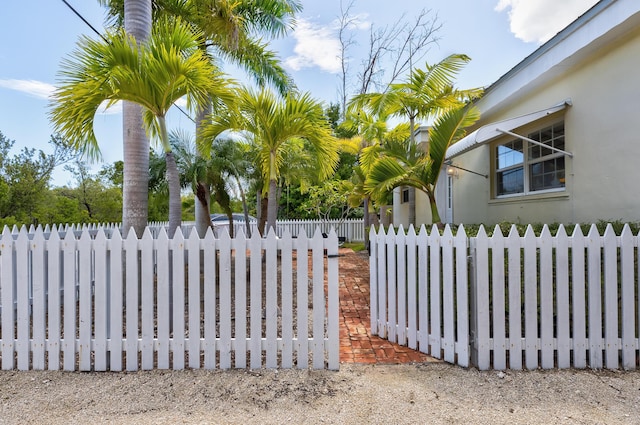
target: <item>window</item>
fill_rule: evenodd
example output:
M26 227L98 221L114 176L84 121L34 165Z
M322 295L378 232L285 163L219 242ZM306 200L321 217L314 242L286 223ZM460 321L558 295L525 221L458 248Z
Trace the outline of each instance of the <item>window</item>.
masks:
M495 156L496 172L496 196L506 196L516 194L529 194L535 192L553 190L562 190L565 186L565 157L563 153L520 139L516 139L496 146ZM565 144L564 122L560 122L531 133L527 135L528 138L554 148L564 150Z
M409 202L409 189L407 188L403 188L401 192L401 203L405 203Z

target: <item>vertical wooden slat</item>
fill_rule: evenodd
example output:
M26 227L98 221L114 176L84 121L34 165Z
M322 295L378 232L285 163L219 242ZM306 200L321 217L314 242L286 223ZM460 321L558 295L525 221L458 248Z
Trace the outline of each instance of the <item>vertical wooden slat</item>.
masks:
M488 260L489 242L486 232L483 226L481 226L475 239L475 259L475 295L474 299L475 321L475 345L477 353L477 367L481 370L486 370L490 368L490 324L489 301L489 264Z
M406 239L406 233L401 225L397 235L396 246L396 277L397 299L397 308L396 310L397 316L396 339L399 345L407 345L407 289ZM412 226L410 226L408 231L412 231Z
M372 226L369 232L369 260L370 282L370 327L372 335L378 335L378 288L380 279L378 275L378 253L377 235L375 232L375 227Z
M500 226L496 225L492 236L489 241L489 245L491 249L491 297L490 302L492 307L493 327L493 368L497 370L505 370L507 365L506 352L506 345L505 290L505 278L504 267L505 263L504 254L504 238Z
M325 364L324 352L325 326L325 318L326 306L324 292L324 249L323 236L319 228L316 231L312 239L312 296L313 310L312 314L313 346L313 369L323 369Z
M508 258L509 284L509 369L519 370L522 369L522 279L522 270L521 238L515 225L512 225L507 238L507 252Z
M38 226L30 244L30 248L32 259L33 302L32 307L33 320L32 325L32 366L34 370L45 370L46 337L46 298L45 291L46 287L45 278L46 269L45 256L45 246L46 242L43 231L41 226ZM58 297L60 295L55 292L54 296Z
M552 237L547 225L545 224L539 238L540 246L540 269L539 273L540 277L540 338L541 366L545 369L551 369L555 366L554 333L554 307L553 278L553 244Z
M200 368L200 343L201 333L200 329L201 313L200 308L201 304L200 293L201 289L200 278L200 272L201 268L200 261L200 238L196 231L191 231L190 235L186 243L188 252L188 328L189 332L188 351L188 363L190 368L195 369Z
M425 226L423 224L418 235L418 299L418 316L419 330L418 332L419 350L424 353L429 354L431 353L429 341L430 339L428 287L428 273L429 269L428 250L429 238L427 234Z
M185 366L185 263L185 241L181 230L179 227L170 241L170 245L173 253L172 262L173 267L172 272L172 301L173 305L172 312L172 354L173 358L172 367L173 370L182 370Z
M250 339L251 337L250 348L251 352L250 357L250 368L255 369L261 368L262 362L262 241L259 232L252 233L250 244Z
M610 222L606 228L603 238L604 252L604 285L605 341L606 367L609 369L617 369L619 366L619 352L618 339L619 335L618 326L618 271L617 264L618 260L617 249L617 237Z
M380 226L379 231L376 237L377 251L378 256L377 258L378 272L377 270L378 287L377 291L378 295L377 309L378 315L376 326L378 330L378 335L383 338L387 338L387 288L388 284L387 267L387 254L386 237L383 226ZM392 227L388 230L391 231Z
M68 229L63 240L63 277L64 299L63 297L64 322L63 327L64 337L62 345L63 357L63 367L65 371L74 371L76 366L75 351L76 325L76 240L72 229Z
M211 370L216 368L216 352L217 348L216 341L216 276L217 272L216 263L216 241L214 237L213 230L208 228L204 238L204 336L205 340L204 347L204 364L206 369Z
M31 274L29 259L29 238L26 227L22 225L15 244L16 272L16 298L17 308L16 312L17 332L16 346L15 347L17 358L17 366L19 370L30 370L30 353L29 344L31 327L30 324L30 302L29 295L31 284L30 278Z
M396 235L392 226L388 230L386 237L386 262L387 280L386 284L387 294L387 309L386 334L388 339L393 342L397 342L396 335L397 326L396 297L397 292L396 269Z
M455 303L454 292L455 288L454 279L454 263L453 236L449 225L446 225L443 234L441 242L442 252L442 269L443 299L442 303L444 336L443 340L444 360L450 363L455 362L455 332L454 328L455 322Z
M281 295L282 327L282 347L281 352L282 360L282 367L287 369L293 367L293 260L292 256L293 250L293 243L291 234L289 230L285 228L281 242L282 243L281 258L281 273L282 291Z
M339 337L339 292L338 285L339 281L338 246L338 237L332 228L327 239L327 280L328 284L327 293L327 315L328 361L328 368L331 370L339 370L339 348L340 344Z
M296 311L297 321L297 368L302 369L307 368L309 363L308 352L308 287L309 283L308 270L309 259L308 256L308 248L309 244L306 232L303 228L296 239L297 272L296 295L296 301L297 307Z
M266 245L266 267L265 271L266 277L266 309L266 367L272 369L277 367L277 322L278 300L277 296L278 292L278 273L277 256L278 252L276 235L271 228L267 235L265 243Z
M61 319L60 315L61 309L60 301L61 285L61 278L60 263L61 259L60 252L60 240L58 230L54 225L46 245L47 255L48 305L47 312L47 329L48 333L47 337L48 343L47 352L48 370L60 370L60 345Z
M603 357L602 352L603 348L602 315L602 297L601 292L602 288L601 257L601 239L595 224L593 224L587 236L588 270L588 330L589 366L594 369L602 368L603 364Z
M527 369L532 370L538 368L538 290L537 277L538 273L537 260L537 240L532 228L529 224L524 236L524 313L525 319L524 323L525 339L525 364Z
M622 285L621 290L622 312L621 324L622 328L622 367L626 370L636 370L636 353L635 341L636 325L634 299L635 301L634 274L634 237L627 223L625 225L620 237L621 245L620 249L621 261L621 269Z
M169 239L165 229L163 227L159 232L156 242L157 297L157 363L159 369L170 369L170 321L171 317L170 304L170 258Z
M136 371L139 369L138 358L139 316L139 289L138 285L139 281L138 275L139 271L138 262L138 239L134 230L131 228L124 243L125 255L125 264L126 268L125 275L125 289L126 293L125 304L126 311L125 315L126 321L126 371Z
M110 287L110 320L109 324L110 356L110 362L109 369L112 371L122 371L123 339L123 272L122 268L123 262L123 241L119 231L116 227L108 243L110 254L110 271L109 275Z
M561 369L569 368L571 364L570 356L571 352L570 325L571 321L570 313L569 290L569 251L568 253L569 241L564 226L560 225L556 235L556 282L557 316L556 320L557 328L557 367Z
M95 282L94 299L94 306L95 310L94 319L94 331L95 335L94 352L95 357L94 362L94 367L96 371L107 371L107 333L109 316L108 309L107 266L107 238L103 229L99 229L96 234L93 244L95 257L94 278Z
M1 273L0 290L1 309L2 317L0 330L2 339L1 352L2 370L12 370L14 367L15 344L14 339L15 315L14 304L14 268L13 263L14 255L13 251L14 245L13 237L9 227L5 226L2 235L2 241L0 245L0 269Z
M141 241L141 321L142 327L141 331L142 339L141 354L142 370L152 370L154 366L154 298L155 289L153 245L153 237L148 226L143 233Z
M417 287L417 239L414 226L410 225L407 233L406 244L407 298L408 323L407 338L409 348L413 349L417 349L418 313L417 305L418 301Z
M457 364L463 367L468 367L470 358L469 347L469 304L468 281L468 262L467 237L463 226L460 224L455 238L456 272L456 313L457 319L456 324L457 342L456 346L457 358Z
M91 268L92 262L92 241L88 229L84 229L78 242L79 292L79 371L90 371L92 362L91 343L93 331L92 304L92 272Z
M242 228L233 240L235 252L235 313L234 317L235 329L235 368L246 368L247 362L247 260L247 240Z
M441 271L440 235L437 226L433 225L430 233L429 242L429 260L430 272L429 276L430 288L430 308L431 336L430 341L431 347L431 355L438 359L442 358L441 349L442 334L441 323L441 295L442 288L440 271Z
M586 352L587 348L586 333L585 279L585 239L583 234L579 225L575 225L571 238L571 250L572 254L571 258L572 270L571 276L572 290L572 324L573 346L573 367L578 368L586 368Z

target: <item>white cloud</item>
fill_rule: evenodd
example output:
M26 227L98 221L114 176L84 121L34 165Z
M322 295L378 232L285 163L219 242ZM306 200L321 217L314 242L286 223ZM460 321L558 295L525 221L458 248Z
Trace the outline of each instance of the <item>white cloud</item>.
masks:
M293 33L296 43L294 50L295 55L289 57L285 59L285 65L296 71L306 68L318 67L322 70L332 73L336 73L340 72L340 44L338 36L339 24L337 20L333 21L329 26L321 26L305 19L299 19L295 30ZM350 22L350 28L357 30L363 30L370 28L370 22L367 21L367 15L362 14L353 16Z
M53 85L39 81L33 80L0 79L0 87L22 92L41 99L47 99L51 96L55 89Z
M533 42L542 43L548 40L595 4L598 0L534 0L500 0L494 9L499 12L509 9L508 14L511 32L518 38L526 42Z

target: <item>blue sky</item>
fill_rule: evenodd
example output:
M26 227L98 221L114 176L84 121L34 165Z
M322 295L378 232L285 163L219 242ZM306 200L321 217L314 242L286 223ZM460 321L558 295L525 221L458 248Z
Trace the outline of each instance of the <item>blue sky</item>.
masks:
M433 63L452 53L465 53L473 59L457 79L460 89L489 85L564 27L595 4L595 0L460 0L354 0L350 12L359 24L350 31L356 44L351 49L350 59L351 69L355 72L360 64L370 30L392 25L403 17L409 23L416 12L426 8L442 27L438 32L439 42L433 46L424 60ZM49 95L55 84L60 60L73 51L79 36L85 34L94 37L93 32L59 0L36 0L28 2L18 1L5 2L2 8L3 23L0 28L0 130L8 139L15 140L14 153L24 146L50 151L47 143L52 132L47 116ZM287 37L272 44L300 89L327 103L337 101L339 80L336 68L338 19L341 5L340 0L301 0L304 8L298 19L297 29ZM120 110L116 107L96 116L95 129L105 162L109 163L122 158L122 131ZM103 31L105 13L96 0L68 0L94 27ZM193 123L177 111L168 116L170 129L193 130ZM62 169L54 173L54 185L64 185L71 179ZM342 0L342 6L346 8L350 0ZM424 62L414 66L424 66Z

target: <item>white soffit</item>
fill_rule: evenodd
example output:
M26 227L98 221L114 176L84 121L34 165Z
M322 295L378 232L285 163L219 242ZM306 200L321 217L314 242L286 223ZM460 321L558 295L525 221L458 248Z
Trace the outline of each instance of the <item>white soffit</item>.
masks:
M505 134L505 130L510 132L518 128L546 117L551 114L561 111L572 104L570 100L565 100L559 104L549 108L520 116L490 123L479 128L452 145L447 149L446 156L447 160L467 152L496 138Z

